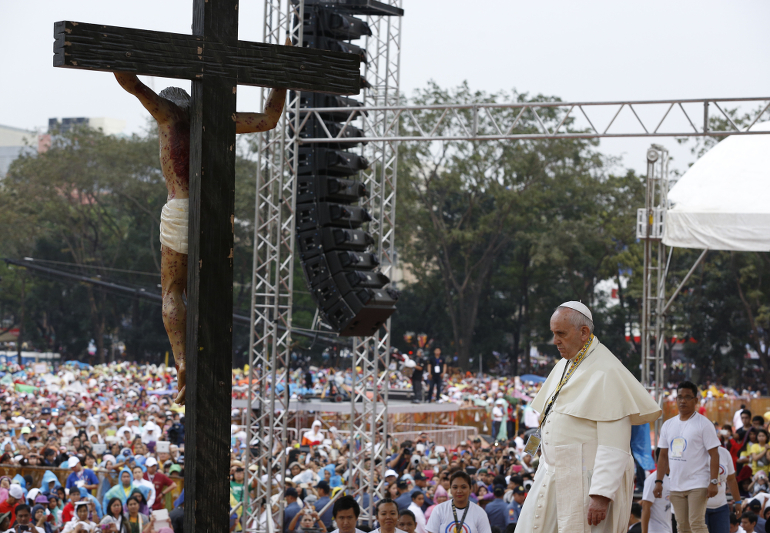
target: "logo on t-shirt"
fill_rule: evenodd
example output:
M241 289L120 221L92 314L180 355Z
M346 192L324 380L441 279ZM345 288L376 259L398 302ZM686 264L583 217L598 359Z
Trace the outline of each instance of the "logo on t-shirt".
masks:
M670 456L673 458L681 459L685 450L687 446L687 442L685 438L680 436L673 439L670 446Z
M447 526L444 533L457 533L457 527L458 523L454 522L450 522ZM472 533L467 522L464 522L462 526L461 533Z

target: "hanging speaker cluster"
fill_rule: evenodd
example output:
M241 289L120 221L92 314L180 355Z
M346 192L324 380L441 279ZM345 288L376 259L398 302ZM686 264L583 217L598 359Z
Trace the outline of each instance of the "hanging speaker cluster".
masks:
M390 279L379 271L379 261L373 250L377 243L365 229L372 216L365 208L356 204L367 195L366 187L358 178L359 172L369 167L369 160L348 150L362 143L358 142L330 143L302 145L298 153L298 179L295 211L297 246L306 283L323 319L329 327L342 336L372 336L395 311L398 292L389 287ZM365 50L346 41L372 34L366 22L351 15L349 7L344 13L345 1L331 4L306 2L303 26L303 45L314 48L355 53L365 62ZM328 111L309 117L299 138L323 138L327 132L350 139L363 138L363 131L346 123L350 113L346 111ZM339 96L303 92L299 105L304 108L350 108L362 105L357 100ZM368 85L362 79L362 87Z

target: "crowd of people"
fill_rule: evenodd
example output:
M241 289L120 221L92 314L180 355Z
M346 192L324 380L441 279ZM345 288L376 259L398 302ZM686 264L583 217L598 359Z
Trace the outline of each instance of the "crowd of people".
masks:
M0 464L19 473L0 478L0 532L39 530L35 533L66 533L99 528L112 533L181 533L184 499L184 409L174 405L175 369L161 366L121 363L93 366L72 363L57 367L0 365ZM349 460L372 460L339 432L317 420L304 435L286 444L287 472L272 472L272 481L284 499L283 533L343 531L347 514L357 516L372 503L379 528L386 533L396 528L407 533L447 533L440 525L451 518L451 508L441 504L460 500L474 503L467 518L482 532L496 533L513 530L539 464L539 459L524 452L528 428L537 427L539 414L528 406L540 387L540 381L449 373L438 352L431 358L401 361L393 374L396 380L425 380L425 390L414 384L419 401L456 401L465 405L486 407L491 418L490 437L478 436L453 448L435 440L427 432L408 442L388 441L392 452L384 462L375 457L374 473L382 490L357 500L344 497L345 490L358 482L350 477ZM724 467L720 497L732 496L729 508L736 531L764 533L765 520L770 516L770 444L766 419L742 409L733 425L718 426L716 435L734 464ZM241 531L244 496L256 496L254 480L249 484L243 455L248 444L237 408L232 414L232 455L230 475L231 531ZM326 394L332 386L343 392L350 372L328 369L300 369L290 374L289 385L292 395ZM640 504L632 507L629 526L638 518L646 533L660 531L654 524L666 522L666 503L660 520L661 499L652 497L654 466L637 470ZM245 370L233 371L233 398L244 395ZM274 519L265 506L261 521ZM271 510L277 512L279 500L273 499ZM436 379L432 391L427 381ZM709 398L708 389L698 399Z
M636 471L640 489L635 495L628 522L629 531L642 533L668 533L677 531L677 519L672 510L681 503L671 495L691 491L695 458L691 455L701 446L706 463L709 457L703 450L712 451L717 459L712 473L708 468L699 472L706 485L714 478L713 488L703 489L703 510L699 519L688 518L689 507L681 507L678 531L720 533L765 533L766 520L770 519L770 443L767 419L741 408L736 414L737 430L730 424L716 424L699 413L703 396L697 389L675 392L681 416L696 417L688 426L689 417L682 422L676 416L662 431L655 455L650 454L651 468ZM540 459L524 453L525 439L520 435L503 442L477 437L452 449L432 441L429 433L421 433L417 439L400 443L383 464L376 461L375 475L382 488L371 500L377 521L384 532L386 519L406 533L447 533L446 524L452 524L451 507L441 505L453 501L459 509L471 502L472 532L512 533L531 487ZM344 530L334 516L339 509L355 511L356 516L370 504L366 496L338 507L328 502L349 483L345 447L332 432L323 432L318 421L301 441L309 448L300 447L289 450L291 465L284 478L276 477L276 483L287 488L284 533ZM658 470L655 465L662 450L672 462ZM672 427L676 422L685 427Z
M75 363L63 365L55 371L50 365L38 363L21 367L14 365L0 365L0 465L12 475L0 477L0 531L35 531L39 533L68 533L101 529L106 533L173 533L172 523L181 524L184 465L184 413L173 403L171 394L175 379L175 369L125 363L94 367Z

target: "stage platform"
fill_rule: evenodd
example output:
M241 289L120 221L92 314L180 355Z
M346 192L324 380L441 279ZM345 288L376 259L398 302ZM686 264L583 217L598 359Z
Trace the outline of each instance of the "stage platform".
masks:
M438 413L455 412L459 410L459 405L451 402L441 403L424 403L414 404L410 401L402 400L389 400L388 405L388 414L417 413ZM300 401L292 400L289 404L289 410L293 412L324 412L344 414L351 414L351 404L349 401L337 402L330 402L318 400ZM248 406L247 400L232 400L232 408L244 409ZM362 410L361 403L357 403L356 408L359 412ZM381 403L377 405L378 412L385 407ZM257 403L253 403L253 407L258 408Z

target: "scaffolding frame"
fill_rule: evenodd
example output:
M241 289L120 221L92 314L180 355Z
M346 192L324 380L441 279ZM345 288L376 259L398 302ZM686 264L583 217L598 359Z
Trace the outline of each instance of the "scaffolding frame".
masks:
M297 181L300 109L300 92L289 92L282 120L275 129L258 136L258 152L254 237L254 268L252 286L248 408L246 417L248 430L247 465L256 469L247 469L247 482L256 486L256 496L250 501L246 490L242 523L243 530L273 533L282 527L283 501L281 488L274 489L270 480L285 474L289 389L288 384L291 343L292 306L295 232L294 201ZM353 380L350 423L351 447L358 446L373 458L386 458L387 446L383 436L387 434L387 372L379 376L380 363L389 368L390 324L389 320L375 337L353 339ZM381 271L390 277L395 263L395 230L397 143L387 140L363 146L362 152L373 165L361 177L370 194L361 204L373 215L368 231L374 238ZM366 15L373 34L366 40L367 62L364 77L373 85L364 95L364 102L386 107L399 104L400 54L400 16ZM283 44L282 32L299 46L303 45L304 0L265 0L264 43ZM351 463L347 490L362 500L379 488L374 468L375 461L371 460L367 469L364 461ZM364 129L368 135L384 136L392 117L390 110L380 110L372 114L374 120ZM263 512L261 501L277 503L267 513L275 517L275 523L259 519ZM367 506L363 506L361 520L373 523L372 499ZM401 8L401 0L390 0L382 4ZM263 107L268 91L263 89L261 98Z
M367 16L366 21L372 31L365 44L367 59L364 77L372 87L363 94L363 105L372 105L370 117L364 124L364 136L381 139L361 146L361 153L372 165L360 174L369 195L359 203L373 216L367 230L375 240L381 272L391 279L396 261L395 232L398 143L387 138L389 132L398 132L397 120L391 108L399 104L401 21L399 16ZM389 318L373 337L354 338L352 362L352 383L350 424L351 448L356 447L364 459L359 461L349 460L348 492L358 500L362 507L359 521L374 527L374 494L380 489L384 479L379 480L375 470L376 457L384 463L387 457L388 411L387 407L391 338L391 321ZM388 0L385 4L401 9L402 0ZM380 376L379 369L382 363L384 371Z
M644 246L641 333L641 383L661 406L661 394L663 375L665 342L664 335L665 319L663 311L665 303L665 280L669 264L665 255L665 247L662 241L665 215L668 206L669 164L670 160L668 150L661 146L653 144L647 151L647 167L645 207L637 212L637 237L642 240ZM660 422L656 421L655 435L658 434Z
M345 125L361 120L365 129L372 132L367 115L377 117L379 113L388 113L391 118L380 135L363 138L344 138L344 129L335 136L326 130L324 137L308 137L301 140L302 144L337 142L430 141L464 140L468 141L648 137L693 137L760 134L768 133L749 130L770 107L770 97L723 98L589 102L519 102L500 104L474 104L399 106L367 106L359 108L310 108L302 110L303 118L299 125L301 132L310 117L324 111L349 112ZM727 104L753 104L759 106L747 127L740 128L725 109ZM564 111L562 118L554 127L548 127L544 112L555 109ZM709 109L713 106L719 111L714 116L725 120L725 129L711 129ZM538 124L538 131L518 131L524 118ZM399 134L399 124L412 127L409 135ZM630 118L636 132L618 124ZM441 131L453 131L457 133L446 135ZM687 129L678 129L683 123Z
M295 219L294 213L297 167L296 131L299 118L300 92L288 92L284 112L276 129L257 136L257 165L250 337L249 341L248 406L245 418L247 427L246 468L246 485L256 487L254 500L250 500L249 490L244 491L243 531L271 532L283 529L284 505L282 485L274 489L273 480L285 477L287 457L286 451L289 404L289 366L292 341L291 334L293 294ZM299 46L303 45L302 27L304 1L295 6L290 0L264 0L264 43L283 44L288 36ZM261 108L265 105L269 89L262 89ZM263 510L262 502L268 502Z

